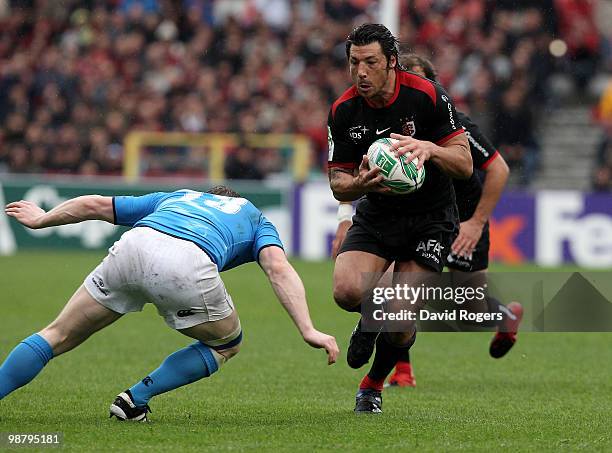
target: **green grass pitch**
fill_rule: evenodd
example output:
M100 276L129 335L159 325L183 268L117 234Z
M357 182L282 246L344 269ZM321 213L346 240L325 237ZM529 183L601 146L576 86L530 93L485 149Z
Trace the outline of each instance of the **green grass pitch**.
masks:
M384 393L384 414L380 416L355 416L352 412L356 387L364 372L349 369L344 360L348 336L357 318L340 310L331 301L331 263L294 262L306 285L313 320L318 328L335 335L343 352L339 363L328 368L323 352L307 347L276 300L262 272L253 264L223 274L238 309L245 333L242 351L214 376L153 399L149 424L122 423L108 419L108 406L116 394L142 378L172 352L191 341L168 328L150 305L141 313L128 315L93 337L76 350L52 361L35 381L0 401L0 432L63 432L66 451L326 451L399 451L500 450L505 451L612 450L612 351L610 334L522 334L513 352L497 362L487 356L490 334L421 333L412 352L418 387L410 390L391 389ZM55 316L89 270L103 257L97 253L29 253L0 258L0 361L23 338L43 327Z

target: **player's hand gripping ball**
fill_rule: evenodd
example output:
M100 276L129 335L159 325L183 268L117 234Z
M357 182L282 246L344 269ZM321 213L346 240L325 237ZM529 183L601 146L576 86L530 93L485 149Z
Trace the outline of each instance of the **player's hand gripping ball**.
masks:
M408 194L417 190L422 186L425 179L425 166L417 170L418 158L410 163L410 154L398 157L394 153L391 147L397 140L389 138L381 138L372 143L367 152L370 168L378 167L381 171L380 173L385 179L382 184L388 187L396 194Z

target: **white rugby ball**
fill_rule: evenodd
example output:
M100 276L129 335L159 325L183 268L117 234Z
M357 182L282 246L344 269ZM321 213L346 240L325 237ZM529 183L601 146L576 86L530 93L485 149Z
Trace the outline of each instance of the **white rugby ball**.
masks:
M390 138L381 138L372 143L369 148L367 154L370 168L378 167L381 171L380 173L385 179L382 184L390 188L394 193L401 194L408 194L417 190L422 186L425 179L425 166L417 170L418 158L410 163L410 153L398 158L391 149L391 145L398 141Z

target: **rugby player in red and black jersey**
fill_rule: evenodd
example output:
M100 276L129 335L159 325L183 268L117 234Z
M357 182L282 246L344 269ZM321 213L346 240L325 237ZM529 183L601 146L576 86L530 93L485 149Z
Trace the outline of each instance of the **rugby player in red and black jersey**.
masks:
M488 267L489 237L489 229L488 220L506 184L509 171L504 159L478 127L467 115L458 111L458 117L464 128L469 140L474 169L472 177L467 180L453 180L460 217L460 230L452 245L446 264L458 284L465 282L479 286L486 282L486 271ZM516 332L521 319L522 309L518 303L512 302L506 307L490 296L487 300L487 307L478 307L483 311L502 314L501 321L492 324L497 325L497 331L490 346L491 357L500 358L509 351L516 341ZM436 82L437 75L434 67L430 61L416 54L400 56L400 61L407 70L421 75ZM395 371L389 379L389 386L412 387L416 385L408 352L398 361ZM351 224L352 207L338 209L339 213L346 212L339 223L332 254L335 255Z
M329 179L333 195L340 201L359 200L353 223L339 251L334 270L334 299L339 306L348 311L359 311L362 299L370 296L381 275L394 263L394 284L414 273L440 273L458 227L458 215L451 178L466 179L472 175L472 162L467 139L450 98L440 86L420 76L403 71L399 65L398 41L385 26L378 24L363 24L352 31L346 41L346 52L354 85L333 104L328 118L329 150ZM350 366L359 367L366 363L372 352L372 338L376 338L376 352L371 369L361 382L356 398L355 412L381 412L383 383L397 362L413 344L416 336L415 323L410 321L401 332L365 332L359 322L352 336L347 359ZM382 176L376 168L369 169L366 153L368 148L376 139L389 136L398 140L396 152L410 152L426 169L425 182L419 190L407 195L395 195L382 185Z

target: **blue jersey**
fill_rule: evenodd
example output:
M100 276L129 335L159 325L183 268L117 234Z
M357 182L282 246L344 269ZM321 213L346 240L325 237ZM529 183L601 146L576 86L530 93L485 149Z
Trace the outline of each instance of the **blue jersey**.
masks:
M126 196L119 196L112 198L116 224L137 227L148 227L172 236L193 242L207 253L220 271L229 269L248 262L257 261L260 250L271 245L282 247L282 243L275 227L252 203L243 198L228 197L186 190L180 190L172 193L158 192L138 197Z

